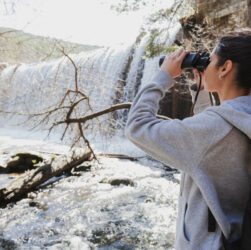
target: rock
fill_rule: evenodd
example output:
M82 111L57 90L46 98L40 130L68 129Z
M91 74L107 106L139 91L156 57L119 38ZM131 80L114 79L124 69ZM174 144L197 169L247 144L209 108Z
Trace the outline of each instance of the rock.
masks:
M1 236L0 234L0 249L17 249L17 245L16 244L13 240L8 239L4 239L2 234Z
M49 206L45 205L40 208L44 211L45 211L49 209Z
M149 197L143 202L147 203L151 203L154 202L154 199Z
M86 172L91 170L91 166L90 162L86 161L88 162L84 162L84 163L80 165L75 167L75 168L72 169L73 172L82 172L80 171Z
M112 179L114 180L109 180L111 181L107 182L113 186L118 186L122 184L123 185L130 186L128 185L133 186L134 186L134 184L132 180L128 179Z
M38 207L38 208L42 205L38 202L33 201L29 202L29 206L34 207Z
M37 202L33 200L30 202L29 201L29 206L34 207L36 207L42 209L44 211L45 211L49 209L49 206L47 205L43 205L39 202Z
M40 156L35 154L29 153L18 153L12 156L11 157L12 160L8 161L6 167L1 167L0 165L0 173L21 173L26 171L27 170L33 169L37 167L37 164L40 164L38 163L43 162L43 158Z

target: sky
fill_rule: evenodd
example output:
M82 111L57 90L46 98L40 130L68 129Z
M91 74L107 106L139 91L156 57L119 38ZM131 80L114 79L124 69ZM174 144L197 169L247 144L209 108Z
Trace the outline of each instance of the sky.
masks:
M8 27L18 29L28 33L58 38L69 41L85 44L109 46L133 43L139 33L139 30L142 24L143 14L139 12L123 14L119 14L110 9L110 3L115 1L109 0L0 0L0 21L1 27ZM14 9L13 7L12 2L16 3Z

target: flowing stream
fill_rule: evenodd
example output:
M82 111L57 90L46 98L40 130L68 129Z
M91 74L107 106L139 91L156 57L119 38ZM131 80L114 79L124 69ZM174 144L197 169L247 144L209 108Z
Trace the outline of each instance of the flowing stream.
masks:
M176 171L166 172L162 164L156 162L146 157L128 142L124 142L124 146L129 151L133 151L135 155L143 157L137 162L126 160L113 159L101 157L99 165L91 163L91 171L83 172L78 176L62 177L53 183L56 179L51 179L47 187L39 191L35 191L29 194L29 198L19 201L16 205L1 209L0 226L0 245L4 249L173 249L175 226L177 211L177 200L179 185L179 175ZM46 149L55 152L57 146L48 143L44 144L21 139L13 141L5 136L5 145L14 146L18 144L24 148ZM128 182L117 186L113 182L122 179ZM57 150L61 152L65 151L58 145Z
M138 157L138 161L134 161L100 157L98 163L84 163L92 165L88 172L79 172L77 176L54 178L47 182L45 187L30 194L29 197L0 210L0 248L5 249L174 249L175 222L177 214L177 201L179 185L179 173L150 158L124 138L123 127L126 120L127 110L117 112L115 116L111 114L100 117L97 123L90 123L86 130L87 136L96 152L130 155L132 157ZM67 57L48 62L16 65L8 67L2 71L0 78L0 109L8 113L0 116L0 153L2 160L7 153L30 150L39 152L56 153L64 153L69 150L70 142L75 135L73 130L66 137L65 144L59 141L63 128L59 127L46 141L42 140L46 134L45 130L65 112L51 117L47 124L40 124L39 116L35 116L26 123L26 114L36 114L46 111L48 106L53 107L63 99L67 89L76 90L76 78L78 90L89 97L89 107L86 102L78 106L74 116L83 116L110 106L117 103L132 101L139 89L152 79L154 73L158 70L158 58L143 60L145 40L126 47L104 48L75 55L69 55L72 61ZM1 176L0 185L4 185L12 176ZM36 125L36 130L30 132L27 128ZM117 180L122 180L122 184L118 185L113 184ZM70 101L66 98L64 105L69 105ZM97 132L100 128L102 123L102 133ZM169 42L174 38L176 30Z

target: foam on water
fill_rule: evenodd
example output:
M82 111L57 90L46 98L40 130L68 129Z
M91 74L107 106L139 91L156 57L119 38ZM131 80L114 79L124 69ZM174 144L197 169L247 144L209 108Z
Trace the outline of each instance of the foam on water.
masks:
M34 249L38 248L55 249L95 249L115 249L119 248L130 249L140 248L157 249L173 249L175 225L177 212L178 176L166 173L160 163L145 159L137 162L107 158L99 158L100 164L93 165L90 172L85 172L79 177L73 176L61 179L50 187L38 192L33 201L40 204L36 207L29 206L30 199L25 199L17 203L14 208L1 209L0 223L1 227L1 238L12 243L15 249ZM124 185L116 186L109 184L113 179L129 179L134 184L128 186Z

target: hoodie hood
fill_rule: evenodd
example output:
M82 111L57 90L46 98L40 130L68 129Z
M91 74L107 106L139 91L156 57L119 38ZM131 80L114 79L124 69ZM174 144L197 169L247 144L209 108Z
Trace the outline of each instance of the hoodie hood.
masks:
M219 115L227 122L241 131L248 136L249 139L251 139L251 95L247 95L249 96L243 96L230 100L224 101L220 106L216 106L208 108L208 110L210 110L218 114Z

